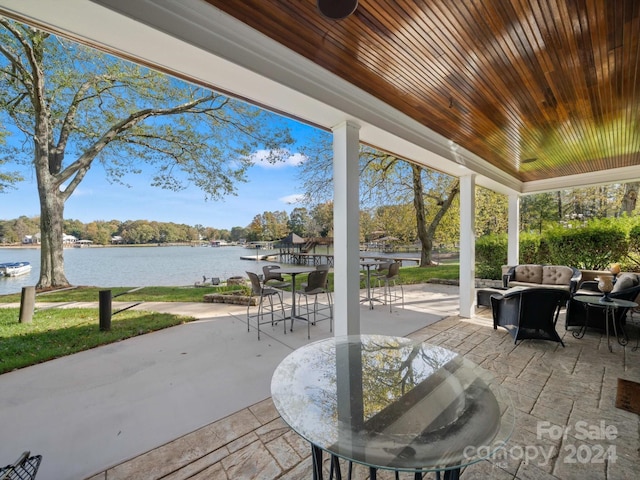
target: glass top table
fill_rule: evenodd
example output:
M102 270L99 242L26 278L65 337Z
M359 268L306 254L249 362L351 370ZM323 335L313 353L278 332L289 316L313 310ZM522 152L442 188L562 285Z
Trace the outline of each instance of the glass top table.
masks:
M272 399L283 420L296 432L311 443L314 463L314 478L323 478L316 475L316 462L322 463L313 448L376 469L418 472L455 470L488 457L505 445L514 427L514 408L509 395L488 372L456 353L441 347L405 338L374 335L357 335L330 338L312 343L294 351L282 361L273 374L271 386Z
M574 295L573 300L592 306L605 309L605 327L608 351L612 352L612 347L610 343L609 326L609 320L613 324L614 334L617 338L620 345L626 345L627 341L623 330L623 336L619 337L617 330L617 324L615 316L615 308L634 308L638 306L637 302L615 298L605 298L604 296L584 295ZM587 309L587 318L583 326L577 332L573 332L574 338L583 338L585 334L586 330L589 325L589 309Z

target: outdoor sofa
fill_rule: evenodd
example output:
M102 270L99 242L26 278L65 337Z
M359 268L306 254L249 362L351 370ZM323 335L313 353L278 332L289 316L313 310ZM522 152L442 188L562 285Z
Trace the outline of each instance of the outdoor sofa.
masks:
M582 277L581 271L573 267L558 265L522 264L504 268L503 281L503 288L523 287L560 289L566 291L572 296L577 289Z
M491 306L491 297L496 294L503 295L529 288L544 288L549 289L562 290L566 292L570 295L574 294L581 279L581 271L575 268L566 266L556 265L523 264L514 266L502 266L502 276L503 288L482 288L477 290L477 305L487 307Z

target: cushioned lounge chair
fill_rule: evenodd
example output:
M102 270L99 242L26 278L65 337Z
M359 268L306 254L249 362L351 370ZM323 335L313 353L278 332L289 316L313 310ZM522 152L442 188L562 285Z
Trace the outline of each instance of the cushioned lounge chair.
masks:
M491 296L491 300L494 325L494 329L502 325L513 337L516 344L518 340L531 339L538 339L555 341L564 344L556 331L556 325L560 309L564 306L569 298L569 293L564 290L541 288L529 288L521 290L511 291L504 294L497 293Z
M582 327L587 323L586 327L605 330L605 309L590 307L586 304L573 299L568 302L565 323L565 328L574 327ZM637 274L629 273L622 273L618 278L610 295L611 298L633 301L640 295L640 278ZM597 296L602 296L602 293L598 290L597 281L586 281L581 284L577 293L581 295L590 294ZM616 325L624 327L628 308L621 307L614 310Z

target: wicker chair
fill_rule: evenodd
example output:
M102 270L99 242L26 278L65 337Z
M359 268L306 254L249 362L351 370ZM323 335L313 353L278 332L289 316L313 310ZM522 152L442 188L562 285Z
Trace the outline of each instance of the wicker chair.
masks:
M501 326L508 330L513 337L516 344L518 340L529 339L539 339L559 342L564 348L564 343L556 331L556 325L560 309L564 307L569 297L569 293L564 290L541 288L527 288L509 291L504 294L495 293L491 297L494 329Z
M568 304L565 322L565 329L572 327L585 327L605 330L605 309L589 307L587 304L571 299ZM619 276L613 290L610 294L611 298L624 300L635 301L640 294L640 278L635 274L625 273ZM578 293L583 294L591 294L597 296L602 296L595 281L584 281L580 286ZM614 310L616 324L624 329L628 308L621 307ZM630 279L628 284L626 279Z

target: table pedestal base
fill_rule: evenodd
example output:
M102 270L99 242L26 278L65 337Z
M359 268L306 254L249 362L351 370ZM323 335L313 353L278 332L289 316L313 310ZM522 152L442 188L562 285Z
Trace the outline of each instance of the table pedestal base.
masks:
M323 480L322 462L323 450L311 443L313 470L313 480ZM339 459L336 455L331 455L331 459L329 475L329 480L342 480L343 478ZM460 476L460 467L442 471L436 471L436 480L459 480ZM377 469L373 467L369 467L369 474L370 480L377 480ZM352 480L353 467L353 463L349 461L347 476L347 480ZM414 472L414 480L422 480L425 472ZM395 480L400 480L400 472L395 471Z

